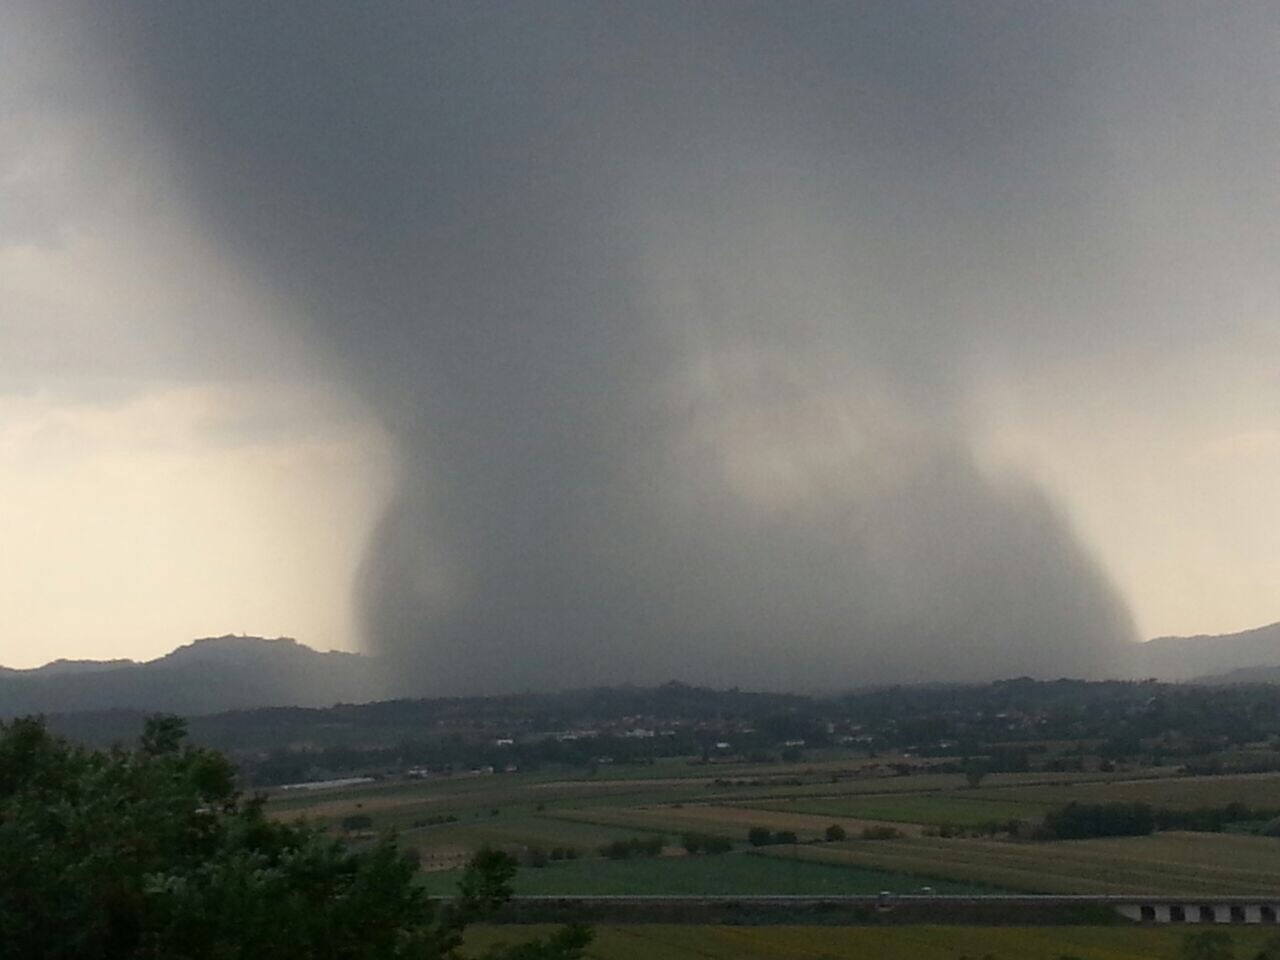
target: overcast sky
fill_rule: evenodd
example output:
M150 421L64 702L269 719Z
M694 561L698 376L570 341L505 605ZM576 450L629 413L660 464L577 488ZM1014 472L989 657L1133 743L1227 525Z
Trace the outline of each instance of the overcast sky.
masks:
M1280 131L1280 18L1270 4L1150 3L158 3L7 2L0 51L0 663L25 667L57 657L153 657L194 636L234 632L289 634L321 648L373 649L453 690L668 677L786 684L1120 670L1115 650L1135 637L1242 630L1280 617Z

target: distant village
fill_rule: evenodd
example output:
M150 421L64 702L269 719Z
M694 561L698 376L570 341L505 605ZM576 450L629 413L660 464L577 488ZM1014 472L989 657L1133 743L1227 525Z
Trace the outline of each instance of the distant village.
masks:
M194 720L193 733L233 753L252 784L296 789L359 780L489 776L554 768L592 777L605 768L673 761L724 768L717 780L734 783L733 766L856 758L849 776L885 777L924 772L1102 771L1177 764L1192 772L1280 770L1280 688L1269 686L1202 687L1142 682L1033 681L1024 679L977 686L900 687L830 698L721 691L671 684L656 688L624 688L519 697L403 701L297 712L300 723L277 724L270 733L254 726L255 710Z

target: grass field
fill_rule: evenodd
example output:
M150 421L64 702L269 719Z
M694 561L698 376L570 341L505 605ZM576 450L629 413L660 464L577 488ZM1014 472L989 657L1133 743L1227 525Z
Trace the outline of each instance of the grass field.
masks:
M280 793L267 808L277 817L306 816L331 825L356 812L372 819L374 832L395 828L406 846L417 848L426 869L448 871L484 844L514 851L575 847L581 860L522 872L522 882L550 892L791 892L812 892L899 889L939 881L1009 890L1054 893L1158 892L1251 893L1280 888L1280 840L1228 835L1165 834L1154 837L1052 844L1025 844L922 837L923 828L947 823L969 828L1012 819L1037 820L1049 809L1069 802L1144 801L1155 805L1185 807L1243 802L1253 806L1280 806L1280 774L1169 778L1173 771L1164 767L1145 780L1127 774L1032 773L990 775L975 790L958 774L917 774L899 777L857 776L857 760L839 757L819 764L699 765L677 760L578 779L559 773L468 774L417 781L384 782L311 793ZM762 849L763 856L682 860L608 862L596 859L598 847L612 840L661 832L676 846L683 832L723 833L742 846L751 827L794 831L802 841L819 839L833 822L855 838L866 825L894 824L907 840L801 845L795 852L808 863L782 870L768 861L781 851ZM868 870L907 880L862 885ZM733 868L721 881L708 874L718 862ZM457 822L430 824L442 816L456 816Z
M624 780L649 779L657 777L678 779L745 778L801 775L809 777L829 776L834 773L844 775L875 764L877 760L867 758L865 754L838 750L813 751L803 764L755 763L749 762L713 763L697 762L692 758L666 758L657 760L651 765L621 764L600 766L593 775L596 780Z
M971 789L956 783L914 793L871 793L866 790L829 791L825 796L796 795L740 802L743 806L781 811L933 825L948 823L969 827L1010 819L1039 820L1045 812L1071 802L1145 802L1157 807L1189 808L1241 802L1251 806L1280 808L1280 775L1268 774L1128 780L1080 780L1079 773L1053 783L1035 775L1022 775L1025 780L988 778L980 789ZM893 784L902 781L949 781L949 776L894 778L882 783Z
M320 792L314 794L292 793L272 795L268 808L271 815L290 818L303 816L324 823L336 823L349 814L359 813L372 817L376 829L409 830L418 821L441 815L453 815L463 819L487 816L494 808L503 813L531 813L567 807L603 807L703 799L706 792L703 782L690 780L576 781L515 774L375 784Z
M1089 927L1001 927L997 928L926 926L894 927L818 927L790 926L762 927L630 925L599 927L586 956L592 960L790 960L957 960L990 957L994 960L1062 960L1065 956L1082 960L1177 960L1186 930L1163 928ZM499 942L516 943L550 928L488 927L475 929L468 939L468 947L482 949ZM1234 929L1230 931L1238 958L1253 957L1275 931Z
M831 824L838 823L853 835L866 826L879 825L870 820L860 820L796 812L722 805L693 804L680 807L665 806L638 808L587 808L560 811L556 816L581 822L679 833L689 831L721 833L740 843L745 842L748 831L753 827L763 827L773 830L792 830L802 840L820 838ZM904 823L899 825L904 832L918 832L919 828L913 824Z
M903 874L875 869L755 856L743 851L713 856L644 858L619 861L599 859L552 863L542 868L520 870L514 883L517 894L612 895L616 894L737 895L778 893L812 895L873 894L885 889L908 893L929 882ZM424 882L432 894L447 895L453 892L459 874L454 871L426 875ZM934 882L935 889L941 893L992 893L991 889L968 883Z
M790 800L752 801L745 805L751 808L830 817L927 825L952 824L967 827L976 827L989 822L1016 819L1037 820L1051 805L1034 802L1019 802L994 790L990 797L976 798L967 793L960 795L958 791L942 794L805 798Z
M1059 806L1071 801L1084 802L1145 802L1155 806L1186 808L1205 806L1223 806L1234 801L1257 807L1280 807L1280 774L1270 773L1207 777L1182 777L1169 781L1135 781L1076 783L1056 786L1025 786L1012 790L982 788L971 793L975 798L1010 801L1045 806Z
M463 862L470 854L484 845L507 849L540 849L546 854L557 848L572 848L580 857L597 857L599 846L616 840L650 836L649 832L618 828L606 827L533 815L487 817L407 831L401 835L401 846L414 848L420 853L423 869L443 869ZM668 843L678 842L673 836Z
M812 862L855 866L1038 893L1143 893L1243 895L1274 892L1280 885L1280 842L1267 838L1217 834L1167 833L1154 836L1035 844L929 838L799 846L794 854ZM790 857L790 849L762 847L753 855Z
M420 781L380 783L314 792L279 792L271 796L268 810L279 817L305 816L330 823L356 811L373 817L378 828L408 829L414 821L441 814L472 815L494 809L523 811L650 806L677 803L716 803L727 806L759 805L775 809L790 809L779 804L821 803L816 812L827 810L826 803L848 798L865 798L876 815L854 814L854 818L883 819L884 804L873 797L912 798L913 804L934 797L956 800L1025 804L1033 809L1113 789L1158 796L1166 787L1158 781L1104 785L1098 778L1116 779L1116 774L1001 774L988 776L981 790L969 790L962 775L943 774L837 779L835 783L822 771L834 768L836 764L700 767L701 776L673 776L690 768L669 765L629 768L629 773L648 770L649 776L570 779L545 773L458 776ZM937 823L927 806L918 808L924 823ZM769 774L759 784L746 774L765 771ZM743 785L727 786L721 781L743 778ZM1258 778L1224 777L1224 781L1252 781ZM1268 788L1250 784L1250 796ZM1178 789L1198 781L1177 780ZM1280 779L1271 777L1271 788L1280 787ZM800 784L776 783L794 777Z
M1084 785L1135 781L1133 772L1096 772L1074 773L1045 772L992 774L985 777L980 792L971 789L961 774L913 774L905 776L872 776L833 780L820 778L802 782L798 785L748 785L726 786L709 781L700 795L702 800L734 804L795 798L834 799L847 796L958 795L1013 801L1021 799L1023 791L1039 787L1050 791ZM1158 789L1158 785L1175 778L1175 768L1160 768L1141 771L1140 784Z

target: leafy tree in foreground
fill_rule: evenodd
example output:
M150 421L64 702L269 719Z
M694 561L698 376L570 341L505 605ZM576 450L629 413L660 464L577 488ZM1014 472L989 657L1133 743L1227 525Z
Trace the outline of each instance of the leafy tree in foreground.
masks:
M136 750L87 751L48 733L40 720L23 719L0 725L0 960L12 957L64 960L227 960L264 957L286 960L449 960L459 958L465 926L488 915L509 896L516 863L503 852L483 851L469 864L454 902L439 907L415 881L416 867L390 836L357 853L312 825L280 822L265 817L262 797L245 798L235 790L233 767L219 752L184 744L185 725L177 718L152 718ZM569 927L539 941L487 953L490 960L567 960L579 957L592 936L584 927Z

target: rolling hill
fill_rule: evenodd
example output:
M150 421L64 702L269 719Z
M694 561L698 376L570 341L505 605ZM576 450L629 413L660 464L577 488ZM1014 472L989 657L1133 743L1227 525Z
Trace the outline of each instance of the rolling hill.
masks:
M0 668L0 717L34 713L65 713L119 709L197 714L272 706L325 707L341 702L362 703L388 696L389 687L376 659L357 654L317 651L291 638L266 638L230 635L196 640L154 660L56 661L28 671ZM1134 645L1130 677L1213 683L1274 682L1280 679L1280 627L1279 623L1240 633L1216 636L1162 637ZM410 678L398 677L394 686L396 696L419 696Z
M341 702L365 702L377 698L382 687L375 660L357 654L316 651L290 638L223 636L196 640L152 661L57 661L31 670L0 669L0 716L123 708L193 714L266 706L326 706Z

